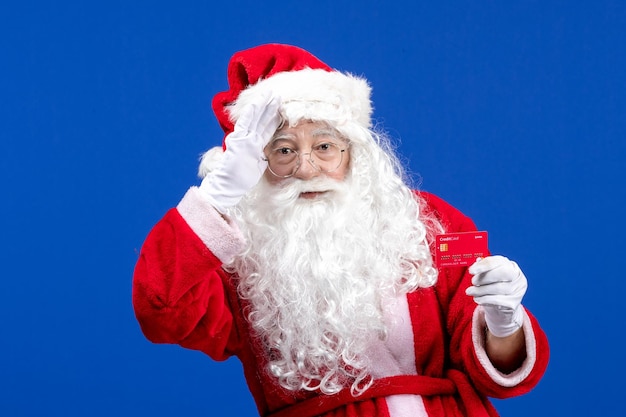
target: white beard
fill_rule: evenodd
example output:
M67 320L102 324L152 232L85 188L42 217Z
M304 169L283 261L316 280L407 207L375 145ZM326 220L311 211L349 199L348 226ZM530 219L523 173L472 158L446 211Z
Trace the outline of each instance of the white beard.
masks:
M382 315L381 298L400 290L407 274L420 275L426 270L432 270L424 229L411 205L404 213L376 206L348 179L340 182L325 178L311 181L289 180L279 186L271 186L265 179L243 200L234 216L247 240L247 248L226 268L240 276L238 287L241 296L250 302L248 318L269 356L269 369L283 387L294 390L303 389L334 393L347 386L357 392L366 389L371 382L368 371L369 363L365 354L370 338L384 338L386 333ZM329 190L313 200L299 198L301 191ZM415 286L433 285L425 280Z

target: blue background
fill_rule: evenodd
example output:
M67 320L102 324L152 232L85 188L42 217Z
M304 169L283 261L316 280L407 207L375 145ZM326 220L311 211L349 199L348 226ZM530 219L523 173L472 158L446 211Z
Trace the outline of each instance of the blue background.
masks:
M372 85L376 119L398 140L400 152L421 188L438 194L471 216L480 228L489 231L492 251L516 259L530 280L524 304L538 316L551 341L552 357L546 376L531 394L495 403L503 416L552 415L614 415L623 403L623 376L626 372L623 335L624 187L623 163L626 131L626 3L619 1L361 1L319 0L312 2L261 1L213 2L108 2L4 2L0 9L0 298L0 416L225 416L256 415L236 360L216 363L200 353L146 341L135 320L130 299L132 273L139 249L150 228L195 183L198 154L221 142L222 134L209 106L213 94L226 88L226 65L233 52L266 42L290 43L306 48L333 67L368 77Z

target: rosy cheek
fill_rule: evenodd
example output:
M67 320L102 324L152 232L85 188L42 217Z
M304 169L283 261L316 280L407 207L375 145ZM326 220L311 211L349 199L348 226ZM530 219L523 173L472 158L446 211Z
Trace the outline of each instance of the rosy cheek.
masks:
M331 178L336 180L340 181L344 180L345 176L345 171L343 170L339 171L339 170L334 172L326 174L327 175Z
M277 177L268 170L270 169L266 169L264 175L266 179L268 182L269 183L273 185L276 185L286 179Z
M333 173L333 178L337 180L343 180L347 174L349 169L349 161L347 161L336 171Z

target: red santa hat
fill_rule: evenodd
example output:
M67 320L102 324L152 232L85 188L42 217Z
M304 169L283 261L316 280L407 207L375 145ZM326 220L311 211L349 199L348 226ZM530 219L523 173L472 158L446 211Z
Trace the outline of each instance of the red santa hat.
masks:
M266 44L234 53L228 65L227 74L229 89L215 95L212 102L213 110L226 136L232 132L243 107L259 95L268 93L281 99L280 113L291 126L301 120L327 121L338 128L354 123L368 129L371 125L371 88L364 78L335 70L307 51L292 45L278 44ZM212 159L217 157L213 149L203 156L200 168L200 176L204 176L209 169ZM225 149L224 141L221 148Z

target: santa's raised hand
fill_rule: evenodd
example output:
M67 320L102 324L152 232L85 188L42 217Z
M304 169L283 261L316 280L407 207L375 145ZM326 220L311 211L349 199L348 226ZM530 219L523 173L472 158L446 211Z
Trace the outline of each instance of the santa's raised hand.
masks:
M482 306L485 312L485 319L489 330L494 336L505 337L514 333L521 327L523 320L523 309L521 302L527 288L527 280L518 265L504 256L491 256L477 260L469 269L469 272L473 275L472 286L466 290L466 294L473 297L476 303Z
M249 190L258 183L268 164L263 157L263 149L277 129L281 122L279 111L280 102L278 98L267 95L262 95L255 101L245 106L234 127L234 131L225 138L225 150L217 166L209 172L203 180L200 189L212 204L220 213L225 214L227 209L236 205Z

